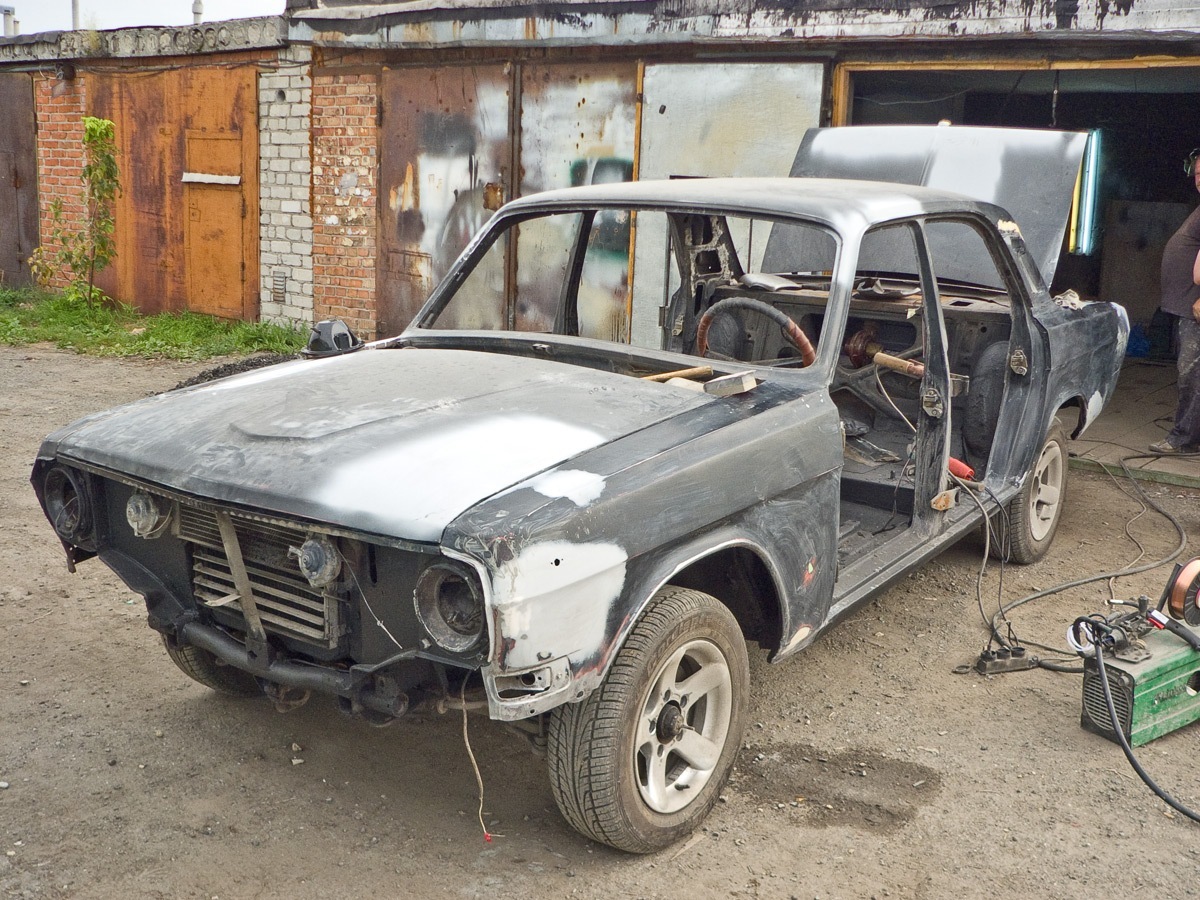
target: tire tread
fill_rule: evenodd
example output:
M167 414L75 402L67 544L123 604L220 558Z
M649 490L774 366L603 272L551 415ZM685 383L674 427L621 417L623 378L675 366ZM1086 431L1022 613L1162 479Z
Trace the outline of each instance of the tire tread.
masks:
M731 613L712 596L690 589L668 586L662 589L637 621L617 655L602 685L581 702L564 704L553 712L548 738L547 755L552 792L564 817L574 829L595 840L630 852L643 853L659 849L661 845L644 840L630 827L623 815L617 787L620 780L622 728L626 706L636 689L643 664L663 639L688 615L701 611L717 611L738 629ZM740 741L740 731L731 730L729 739Z

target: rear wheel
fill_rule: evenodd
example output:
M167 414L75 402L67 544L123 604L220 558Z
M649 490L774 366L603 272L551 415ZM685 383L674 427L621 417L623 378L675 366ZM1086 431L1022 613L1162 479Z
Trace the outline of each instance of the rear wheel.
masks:
M262 696L263 692L257 680L248 673L223 663L209 651L190 645L173 646L164 634L163 639L168 655L179 668L192 679L220 693L231 696L244 697Z
M558 707L551 718L548 751L552 790L565 819L585 836L629 852L643 853L662 849L694 830L711 810L733 766L745 727L749 674L745 642L737 622L725 606L706 593L668 586L658 593L633 628L602 685L581 702Z
M1062 422L1055 419L1019 494L1009 506L1007 526L1000 521L1001 552L1006 552L1012 561L1023 564L1035 562L1045 555L1053 539L1065 504L1068 467L1068 434Z

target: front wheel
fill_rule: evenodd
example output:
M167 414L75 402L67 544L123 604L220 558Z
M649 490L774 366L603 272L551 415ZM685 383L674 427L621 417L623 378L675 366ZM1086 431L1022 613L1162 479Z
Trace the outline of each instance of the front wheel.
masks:
M189 677L210 689L229 696L242 697L262 696L263 692L256 679L248 673L224 663L213 654L199 647L183 644L174 645L164 634L163 641L170 659Z
M1007 526L1001 521L1000 526L1001 546L1012 561L1022 564L1032 563L1042 558L1049 548L1057 528L1065 502L1068 467L1068 434L1060 420L1054 419L1044 443L1020 492L1009 506Z
M582 701L557 708L551 718L547 753L553 794L566 820L585 836L628 852L645 853L664 848L694 830L710 811L729 776L744 733L749 676L745 642L734 616L717 599L698 591L668 586L658 592L633 628L602 685Z

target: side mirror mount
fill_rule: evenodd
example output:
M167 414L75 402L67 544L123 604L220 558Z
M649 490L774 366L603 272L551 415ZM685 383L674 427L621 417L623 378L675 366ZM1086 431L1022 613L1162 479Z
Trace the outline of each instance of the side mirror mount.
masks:
M340 318L320 321L312 328L306 348L302 352L304 357L312 359L340 355L358 350L365 346L364 342L350 331L349 327Z

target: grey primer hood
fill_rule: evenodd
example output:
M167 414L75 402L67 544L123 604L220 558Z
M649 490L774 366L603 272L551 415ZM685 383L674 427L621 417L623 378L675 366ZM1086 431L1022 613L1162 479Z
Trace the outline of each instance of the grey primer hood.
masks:
M789 173L794 177L843 178L926 186L999 206L1012 215L1047 286L1053 280L1071 207L1074 189L1087 141L1086 133L985 127L943 126L855 126L808 129ZM955 274L971 283L987 283L990 260L981 259L975 248L956 249L944 248L943 260L975 261L984 266L981 274L967 270Z
M49 437L42 455L56 447L60 455L201 497L410 540L436 542L449 522L481 500L593 448L709 402L709 398L618 375L549 361L451 349L371 349L334 359L290 363L159 396L82 420Z

